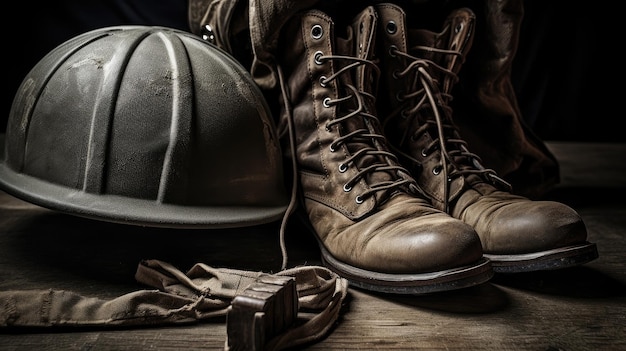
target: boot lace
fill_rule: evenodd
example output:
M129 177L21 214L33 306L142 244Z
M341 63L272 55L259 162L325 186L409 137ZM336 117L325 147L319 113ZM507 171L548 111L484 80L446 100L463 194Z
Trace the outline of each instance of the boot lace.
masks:
M362 179L366 179L368 175L376 172L383 171L390 173L401 172L408 174L407 170L398 163L397 156L388 150L386 137L376 131L380 130L380 122L377 116L371 113L366 106L373 106L376 98L373 94L359 89L353 84L346 83L342 84L348 92L345 96L334 99L326 98L323 103L326 108L343 104L347 106L345 115L336 117L324 127L328 130L338 127L351 118L360 118L364 121L365 127L356 129L338 137L330 144L331 152L335 152L341 145L355 143L359 144L360 148L350 156L340 166L339 172L345 172L350 165L356 165L358 160L373 156L373 162L363 167L358 168L358 173L344 184L344 191L351 191L353 185ZM316 62L322 63L329 60L338 60L348 63L331 75L322 79L319 84L325 85L339 78L343 74L357 69L363 65L367 65L373 69L377 78L380 74L380 68L372 61L356 57L340 55L324 55L320 53L316 57ZM407 185L412 189L416 189L416 183L409 177L392 177L384 180L380 179L370 184L369 189L355 198L357 203L361 203L367 198L378 192L386 191Z
M442 173L446 180L444 191L444 207L448 212L450 184L455 178L474 175L493 184L509 189L510 185L497 175L495 171L484 167L481 158L476 154L469 151L467 142L461 138L457 128L452 119L453 110L450 106L453 97L450 91L452 87L458 80L458 76L452 69L443 66L433 60L417 57L392 47L389 53L407 63L403 70L392 73L395 79L413 79L410 86L415 88L411 91L399 92L396 97L402 103L402 110L393 112L408 120L410 126L417 118L420 126L410 134L405 134L400 141L401 146L409 137L412 142L420 139L424 133L428 133L433 141L422 149L421 154L425 157L434 152L439 152L442 164L431 171L435 174ZM444 57L448 55L458 56L460 63L465 59L460 51L443 49L427 46L414 46L410 52L424 52ZM403 104L410 100L415 104ZM401 153L406 157L413 158L409 155Z
M375 101L375 96L368 92L360 90L352 84L343 84L350 93L336 99L327 98L323 99L323 105L327 108L351 103L353 107L346 108L347 113L332 120L324 127L328 130L334 127L338 127L353 118L361 118L367 128L359 128L342 135L330 144L331 152L335 152L342 145L360 142L362 147L348 157L339 167L339 172L344 172L352 165L369 156L374 156L373 161L366 166L358 168L358 173L344 184L344 191L351 191L354 184L374 173L380 171L387 172L392 175L389 179L371 183L368 190L356 196L355 201L359 203L379 192L391 192L402 187L408 187L409 191L417 193L419 189L416 182L405 168L400 165L396 155L388 150L388 144L386 138L380 133L375 131L380 130L380 120L366 107ZM374 62L356 57L339 55L325 55L318 53L315 58L320 65L327 60L338 60L349 63L330 76L321 78L320 84L324 85L336 80L342 75L365 65L373 68L377 78L380 74L380 69ZM281 222L280 233L280 245L283 259L282 266L283 271L287 267L288 259L285 241L285 232L289 218L297 206L298 180L298 168L296 160L292 156L292 178L290 202ZM284 107L288 114L287 119L289 144L292 151L296 150L295 131L289 95L286 79L280 65L276 65L283 99ZM406 178L399 176L400 173L407 174Z

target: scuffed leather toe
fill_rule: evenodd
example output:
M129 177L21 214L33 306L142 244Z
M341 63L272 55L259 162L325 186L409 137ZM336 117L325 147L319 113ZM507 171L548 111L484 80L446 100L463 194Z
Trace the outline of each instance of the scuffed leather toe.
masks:
M537 252L584 243L587 238L586 226L576 211L564 204L551 201L535 201L501 192L495 192L481 197L465 209L460 216L462 220L471 225L477 232L481 240L484 252L490 254L519 254Z

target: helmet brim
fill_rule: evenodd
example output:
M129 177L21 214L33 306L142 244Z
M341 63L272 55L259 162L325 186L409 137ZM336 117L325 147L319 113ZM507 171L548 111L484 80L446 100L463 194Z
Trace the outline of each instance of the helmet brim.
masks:
M281 219L288 205L270 206L190 206L167 204L160 203L153 201L107 194L93 194L73 188L63 186L18 172L7 166L3 156L0 160L0 189L17 198L45 208L69 214L92 219L118 223L145 226L172 228L201 228L212 229L245 227L268 223ZM0 156L5 154L5 135L0 133Z

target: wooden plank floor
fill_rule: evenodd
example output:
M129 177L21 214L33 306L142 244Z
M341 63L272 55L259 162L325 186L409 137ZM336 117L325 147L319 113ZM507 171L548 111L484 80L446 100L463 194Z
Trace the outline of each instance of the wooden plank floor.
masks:
M339 321L327 337L304 348L308 350L542 350L547 351L626 350L626 168L626 144L548 143L561 163L563 181L548 197L567 203L581 214L588 228L590 241L597 242L600 255L598 259L583 266L564 270L512 275L497 275L489 282L476 287L450 292L412 297L377 294L351 289ZM276 272L281 262L277 225L273 224L245 230L177 230L135 227L90 220L62 214L35 206L0 191L0 290L25 289L57 289L70 290L84 295L111 298L144 288L133 280L139 260L153 258L172 263L184 271L198 261L215 266ZM193 325L127 329L31 330L0 330L0 350L223 350L226 337L225 320L220 319ZM319 264L319 251L309 236L296 228L288 233L289 265Z

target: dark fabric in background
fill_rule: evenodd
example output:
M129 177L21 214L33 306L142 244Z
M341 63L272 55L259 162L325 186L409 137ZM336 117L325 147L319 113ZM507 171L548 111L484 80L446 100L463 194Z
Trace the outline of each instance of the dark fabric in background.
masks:
M623 49L624 25L623 12L618 7L620 3L608 0L584 1L552 0L526 0L518 51L514 63L512 77L523 117L543 140L605 142L626 142L626 137L621 126L624 120L623 104L624 98L624 60Z
M622 40L616 40L623 28L616 2L605 0L590 2L577 2L566 0L527 0L518 51L514 63L512 76L523 117L543 140L565 141L626 142L626 138L620 127L624 118L620 103L623 99ZM4 132L15 93L26 74L45 54L64 41L89 30L115 25L135 24L144 25L156 25L187 30L187 0L61 0L40 3L20 2L15 10L6 13L7 17L18 16L16 21L5 19L5 36L9 50L4 50L7 84L3 98L0 132ZM17 21L20 25L8 25Z

